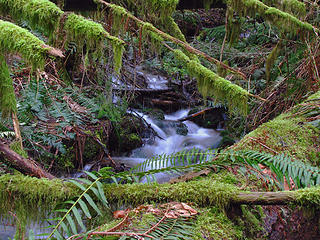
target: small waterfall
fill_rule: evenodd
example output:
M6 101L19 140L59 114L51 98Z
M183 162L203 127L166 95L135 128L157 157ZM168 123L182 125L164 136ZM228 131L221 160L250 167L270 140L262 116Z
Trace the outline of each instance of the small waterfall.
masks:
M159 154L169 154L185 150L190 150L194 148L202 150L210 148L216 148L221 139L218 131L212 129L208 129L200 127L191 121L186 121L182 123L176 120L187 116L189 109L184 109L165 116L165 120L157 120L153 119L147 115L136 111L133 113L136 115L143 118L156 132L160 138L156 138L152 143L147 143L143 146L133 151L130 157L113 157L113 159L130 167L132 167L141 163L147 159ZM159 173L155 175L158 182L160 183L168 181L172 176L165 173ZM184 135L178 133L177 129L185 126L188 132ZM142 182L146 182L145 178Z
M189 132L184 136L177 133L177 129L181 123L176 120L180 119L188 115L189 109L184 109L169 115L165 115L165 120L158 120L156 121L145 115L139 115L144 118L147 123L150 124L162 139L158 138L151 144L147 144L140 148L134 150L130 157L135 158L150 158L156 155L162 154L164 153L168 154L188 149L197 148L199 149L216 148L221 138L218 132L212 129L208 129L200 127L194 123L190 121L185 121L183 124L185 124Z

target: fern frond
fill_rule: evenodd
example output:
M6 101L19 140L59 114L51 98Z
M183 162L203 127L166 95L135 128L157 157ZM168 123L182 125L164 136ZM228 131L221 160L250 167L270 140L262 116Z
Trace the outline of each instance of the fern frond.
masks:
M309 164L299 161L288 156L283 154L277 155L275 156L267 153L263 153L255 151L250 150L242 151L230 151L226 152L225 157L233 159L233 163L247 164L253 167L259 171L262 171L258 164L262 164L270 168L271 171L276 174L277 180L283 189L283 178L285 177L289 184L291 178L293 180L297 188L311 186L315 185L320 184L320 169Z
M62 217L55 219L58 221L54 228L47 238L47 240L51 239L52 236L54 236L58 239L64 239L60 236L65 234L69 236L72 234L78 234L78 225L83 231L87 231L85 225L83 221L85 215L88 219L92 219L92 213L90 213L89 208L94 210L97 215L103 215L97 205L97 203L89 194L89 193L93 194L95 198L102 203L105 207L109 207L100 180L104 178L100 176L98 177L92 173L86 172L88 176L92 177L92 181L88 179L68 180L83 191L81 195L74 201L72 200L66 201L62 204L65 206L71 206L68 208L56 209L54 213L65 213ZM59 229L60 229L63 234L60 233Z

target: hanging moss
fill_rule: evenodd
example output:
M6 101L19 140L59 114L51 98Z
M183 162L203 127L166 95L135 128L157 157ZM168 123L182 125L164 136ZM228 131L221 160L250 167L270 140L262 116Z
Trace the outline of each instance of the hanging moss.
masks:
M306 14L306 7L304 3L298 0L283 0L281 1L277 0L262 0L260 1L271 7L275 7L283 11L291 14L297 17L304 17Z
M266 79L268 83L270 80L270 73L271 69L273 66L277 58L278 57L281 50L282 45L282 41L280 40L268 56L266 60L266 65L265 63L266 69Z
M300 20L292 14L296 14L299 16L303 16L305 13L305 7L303 3L298 3L299 1L295 0L275 1L269 0L271 1L247 0L228 0L227 2L229 11L232 13L236 13L240 18L249 16L252 17L256 17L256 14L258 14L269 22L273 25L279 28L282 33L289 33L293 35L297 34L298 30L306 31L313 32L313 26L306 22ZM262 2L279 2L275 5L281 9L271 7ZM233 16L233 14L230 15L229 23L231 23ZM228 28L229 33L231 24Z
M5 217L8 213L8 211L12 211L16 213L19 220L24 220L25 223L29 220L36 220L44 217L46 213L55 207L56 203L64 201L78 194L76 189L71 187L71 183L64 182L59 179L53 180L43 179L45 178L39 179L19 174L13 175L8 174L0 176L0 215Z
M46 54L49 49L42 47L46 44L40 40L25 29L17 26L9 22L4 21L0 20L0 52L5 53L15 53L20 54L31 66L32 64L33 69L42 68L44 65Z
M0 0L0 12L4 15L8 14L14 18L15 20L19 20L28 21L32 28L37 28L49 36L51 36L56 28L60 18L64 12L53 3L47 0Z
M8 65L7 67L6 61L3 55L1 53L0 55L0 110L2 114L2 117L5 118L9 117L12 113L17 111L15 94L12 80L9 74Z
M164 40L163 37L158 34L159 33L154 32L154 28L152 24L148 23L146 23L142 25L142 41L145 42L151 43L151 48L153 52L161 53L162 44Z
M122 27L124 26L123 21L124 18L127 17L128 13L127 12L123 7L113 4L111 5L113 21L112 28L112 30L114 35L118 35Z
M203 0L203 5L206 10L209 10L211 5L214 1L215 0Z
M121 67L122 56L124 48L124 42L116 37L112 36L104 29L102 25L90 20L88 20L81 16L71 13L68 17L63 28L67 31L69 40L76 42L81 49L86 43L87 51L93 51L97 58L102 56L105 43L105 40L109 40L113 48L114 56L114 68L116 72L119 72Z
M238 112L245 115L247 111L248 92L239 86L234 84L227 80L221 77L203 66L198 62L190 59L180 50L175 50L175 57L182 62L183 66L185 66L187 70L191 76L196 78L198 82L198 88L201 94L205 97L210 96L214 98L215 100L227 105L230 112Z
M112 0L111 2L116 3L111 6L113 10L113 16L115 13L118 17L117 18L116 28L119 23L120 16L125 13L116 5L123 6L140 19L153 24L163 31L167 32L171 35L185 42L185 37L178 26L174 21L172 17L173 13L176 9L177 3L178 5L179 0ZM100 3L99 0L93 0L98 4Z

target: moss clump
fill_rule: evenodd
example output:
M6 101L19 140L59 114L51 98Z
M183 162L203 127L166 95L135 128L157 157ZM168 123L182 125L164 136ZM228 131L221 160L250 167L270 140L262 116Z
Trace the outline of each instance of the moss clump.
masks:
M318 147L320 143L320 130L307 121L308 108L313 106L312 100L318 101L319 92L309 97L304 103L303 103L293 108L290 112L284 113L277 117L275 119L263 124L253 131L248 134L237 144L232 149L248 149L269 152L274 154L275 152L287 154L303 161L308 161L312 163L317 163L318 161L317 153L319 152ZM264 147L263 145L267 146L268 148Z
M14 211L19 219L24 221L31 220L39 220L39 218L43 218L45 214L55 207L56 203L64 201L79 194L78 193L76 188L70 186L73 184L64 182L60 179L50 180L44 178L40 179L35 178L18 174L19 175L10 175L8 174L0 176L0 215L5 217L8 213L8 211Z
M234 239L240 239L244 238L241 228L237 226L227 217L225 213L215 206L214 208L209 209L205 209L201 212L197 219L195 223L194 231L195 233L194 238L195 240L206 239Z
M42 68L44 65L46 54L48 49L44 47L45 43L33 35L25 29L17 26L9 22L4 21L0 20L0 33L1 31L0 40L0 52L5 53L14 53L20 54L31 66L32 64L33 69Z
M206 206L215 205L223 209L229 206L230 200L234 194L237 194L239 190L235 186L215 181L209 178L198 180L186 183L187 182L183 182L175 184L133 184L120 185L116 186L114 184L106 185L105 190L106 196L109 202L114 202L127 203L134 205L143 204L147 202L162 202L171 201L192 202L200 206Z
M13 86L13 82L9 74L8 65L7 67L6 61L3 55L1 53L0 55L0 109L3 118L9 117L11 113L13 113L17 111L15 94Z
M317 206L319 209L320 203L320 187L318 186L316 187L306 188L295 191L294 194L296 201L297 204L305 207L312 206Z
M45 33L51 36L56 28L60 18L63 13L63 11L53 3L47 0L0 0L0 12L5 15L9 14L16 20L21 20L28 21L31 27L40 29Z
M221 77L210 70L203 66L199 62L192 60L180 50L175 50L175 57L184 65L191 76L196 78L198 82L198 88L201 94L205 97L209 96L213 97L216 101L227 105L230 112L238 112L245 115L247 111L248 92L239 86Z
M119 72L121 67L123 50L124 50L124 42L117 38L112 36L104 29L102 25L90 20L88 20L81 16L71 13L68 17L63 28L67 31L69 40L74 41L82 48L85 44L86 46L87 52L93 51L95 56L98 58L102 57L105 41L106 40L110 41L113 49L114 57L114 68L116 72Z

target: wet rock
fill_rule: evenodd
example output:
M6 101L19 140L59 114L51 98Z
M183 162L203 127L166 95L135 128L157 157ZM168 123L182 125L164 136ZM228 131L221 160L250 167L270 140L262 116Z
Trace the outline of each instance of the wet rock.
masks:
M135 116L131 115L127 115L122 118L120 124L114 127L114 129L111 134L109 143L110 145L110 151L117 154L128 153L134 149L141 147L143 143L142 138L143 133L146 129L146 127L141 119Z
M183 123L178 123L177 126L176 133L180 135L186 136L188 134L188 130L187 126Z

